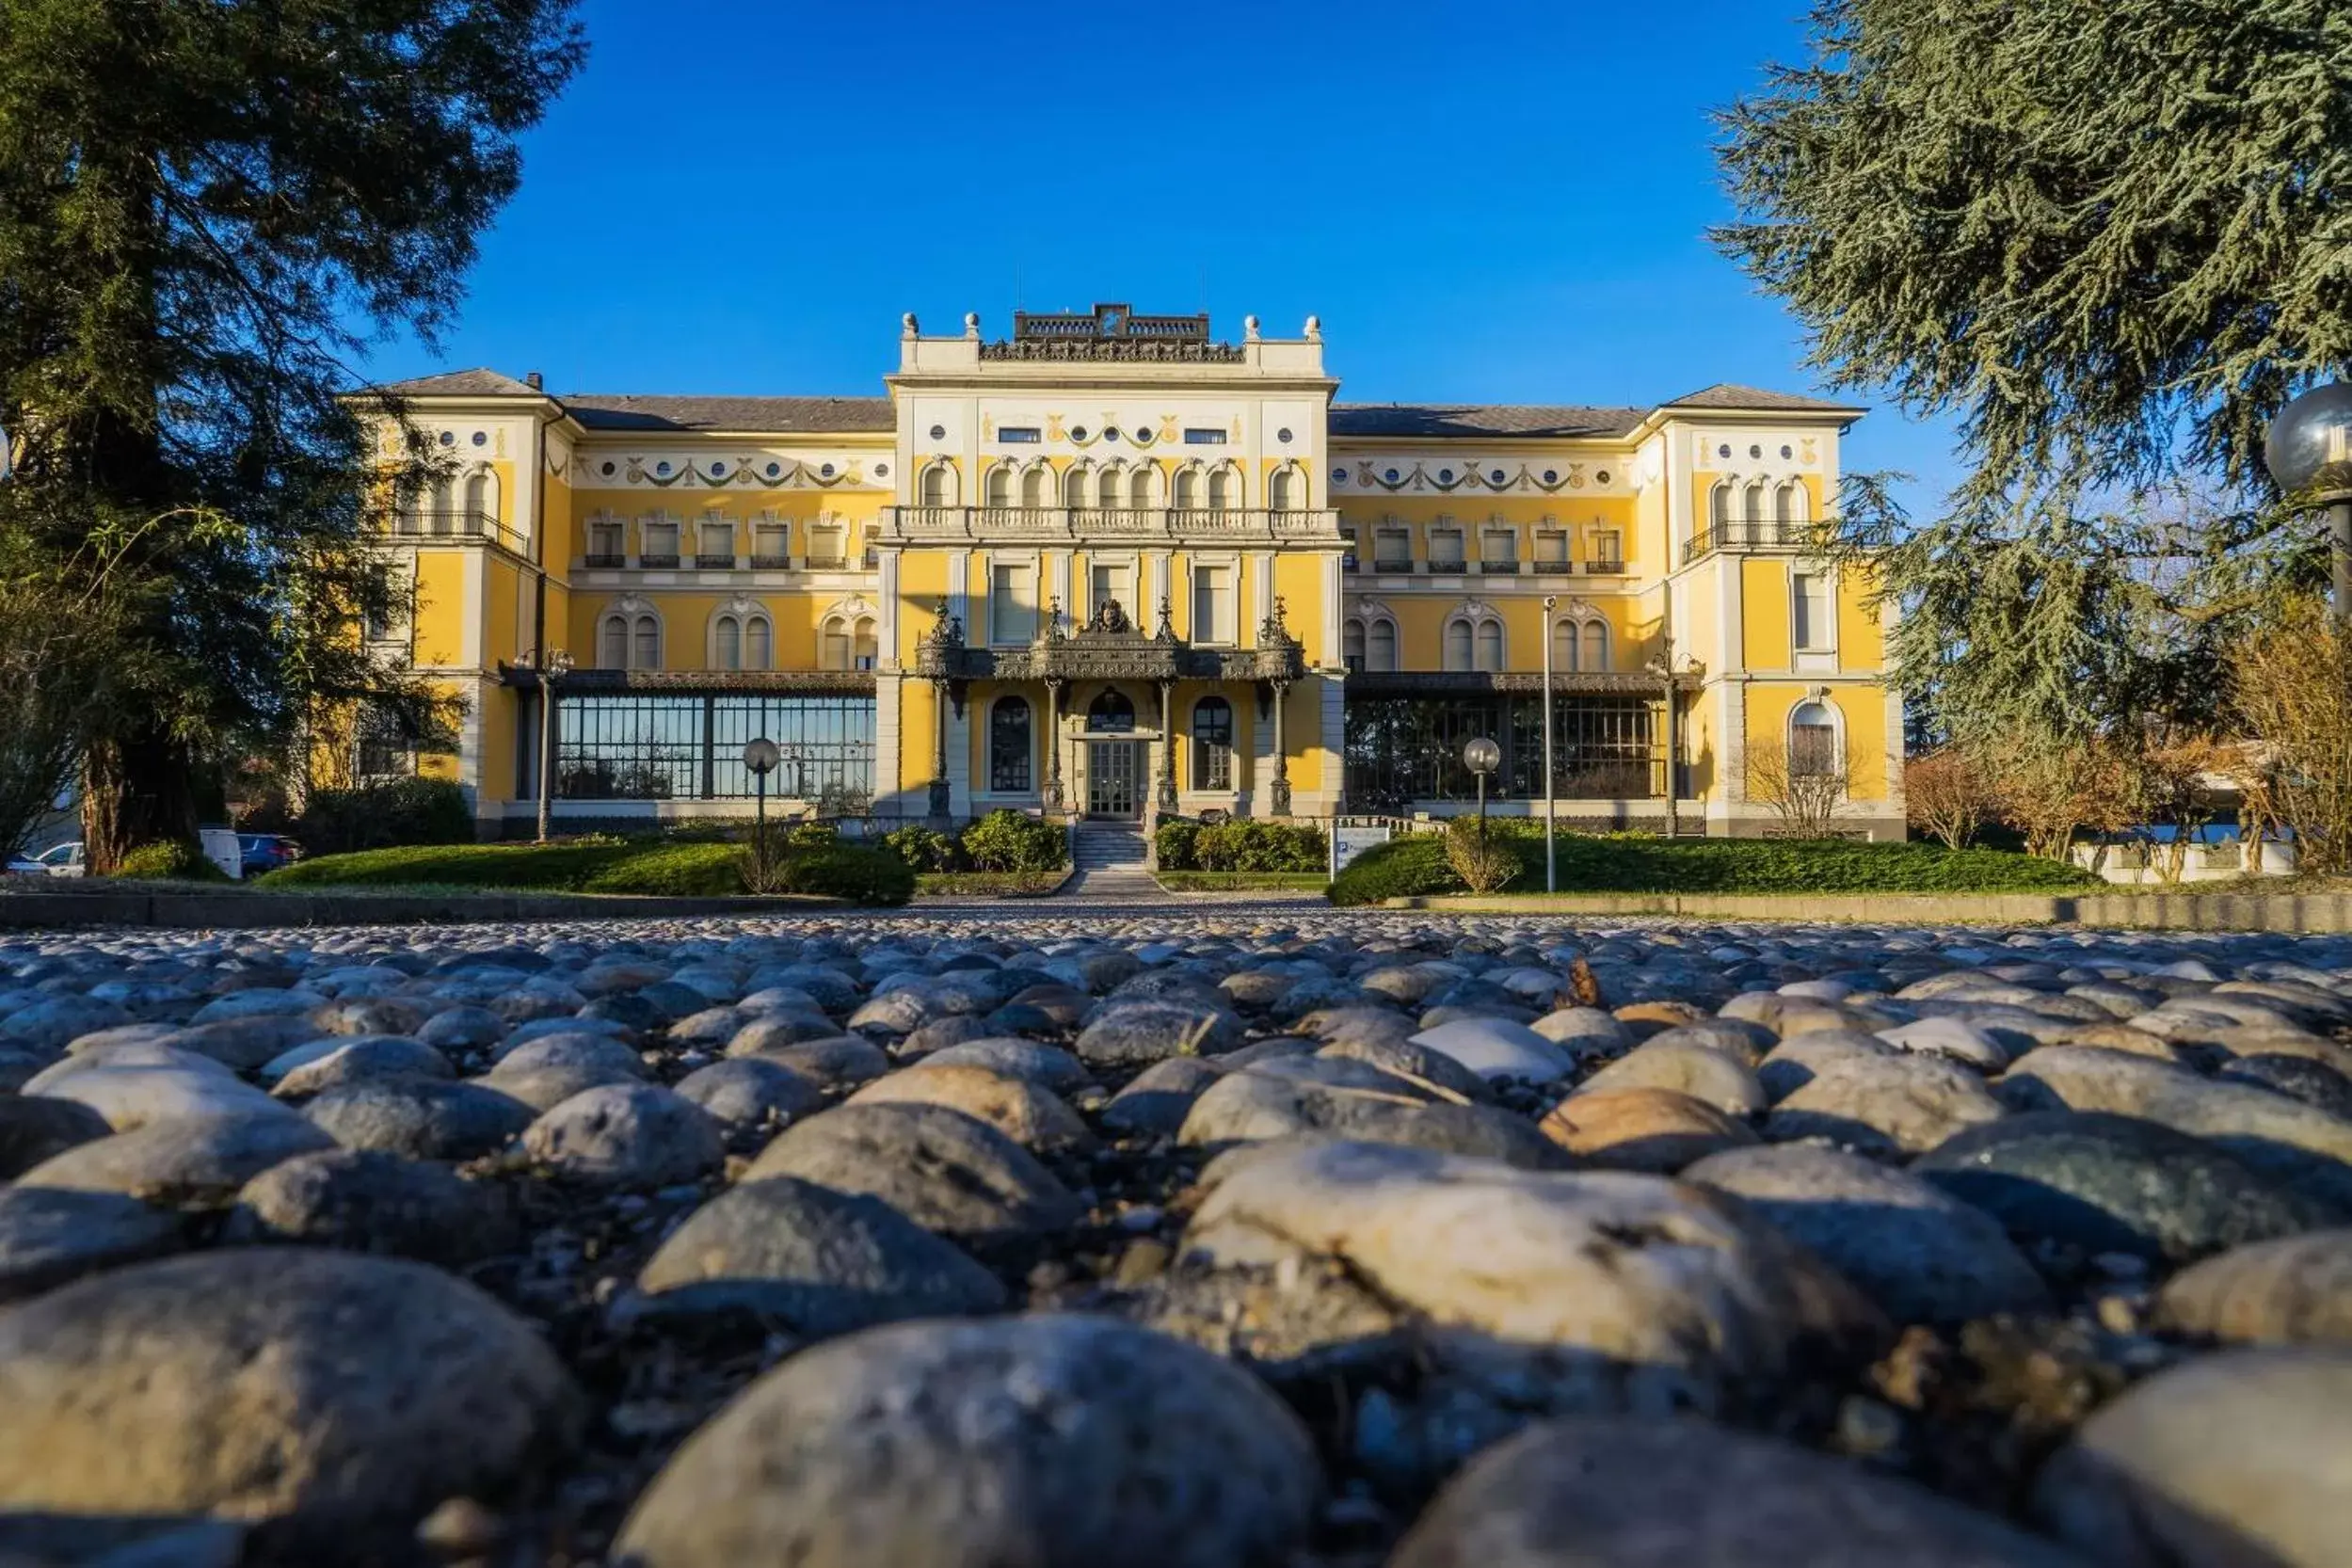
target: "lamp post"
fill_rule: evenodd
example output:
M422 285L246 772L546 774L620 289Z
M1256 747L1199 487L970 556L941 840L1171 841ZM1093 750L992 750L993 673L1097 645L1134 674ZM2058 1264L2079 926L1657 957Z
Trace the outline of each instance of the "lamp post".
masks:
M1486 803L1488 776L1499 767L1501 760L1500 748L1493 739L1480 736L1468 742L1464 748L1463 761L1478 777L1478 795L1479 836L1481 845L1486 841Z
M1545 828L1546 893L1557 891L1556 851L1556 802L1554 777L1554 733L1553 647L1555 634L1554 617L1558 603L1558 596L1545 596L1541 602L1544 610L1542 762Z
M2289 502L2327 506L2331 520L2332 610L2340 628L2352 627L2352 383L2337 382L2317 387L2292 400L2273 421L2264 445L2264 464Z
M768 776L781 761L781 752L776 744L763 736L750 741L744 745L742 755L743 763L755 776L757 796L755 840L755 865L761 891L765 891L769 870L765 824L765 804Z
M536 649L523 654L516 662L519 666L536 673L540 694L540 716L536 825L536 843L547 843L551 831L552 797L554 776L554 682L575 668L573 658L559 648L539 659Z
M1645 664L1645 669L1661 680L1663 697L1664 756L1663 771L1666 815L1666 835L1671 840L1679 835L1677 760L1677 705L1671 633L1661 632L1657 654Z

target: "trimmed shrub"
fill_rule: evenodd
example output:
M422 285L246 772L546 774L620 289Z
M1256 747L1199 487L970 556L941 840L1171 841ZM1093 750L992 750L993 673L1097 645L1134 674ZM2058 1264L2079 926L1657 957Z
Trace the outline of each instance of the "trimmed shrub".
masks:
M293 834L310 856L335 855L385 847L472 843L476 837L474 821L459 786L444 779L404 777L346 790L312 792Z
M676 897L732 896L745 891L736 862L736 847L722 843L624 845L620 857L577 883L580 891Z
M911 901L917 886L916 875L899 857L882 850L838 842L828 847L796 850L785 856L775 871L776 891L839 898L864 904L903 905Z
M1562 834L1557 840L1558 884L1562 892L1889 893L2056 892L2101 887L2095 875L2071 865L1992 849L1949 850L1931 843L1716 839L1669 840L1640 835ZM1447 857L1447 839L1416 834L1366 851L1332 884L1331 901L1344 905L1468 890ZM1521 890L1543 888L1544 855L1541 834L1496 834L1491 847L1505 851L1519 863L1514 886Z
M1192 851L1197 869L1210 871L1308 872L1327 866L1328 846L1321 831L1306 824L1238 819L1200 828Z
M999 872L1043 872L1060 870L1067 861L1067 847L1064 831L1059 825L1004 808L966 827L961 840L965 856L976 870Z
M1446 839L1446 863L1470 892L1482 894L1507 888L1521 868L1513 842L1486 833L1483 824L1475 818L1458 817L1448 824Z
M231 879L195 845L183 841L159 841L135 847L124 856L112 874L119 877L158 880L225 882Z
M917 874L952 872L958 869L962 859L962 851L955 840L948 835L920 824L909 824L885 835L882 840L883 847Z
M1161 822L1155 833L1155 856L1160 870L1197 870L1196 842L1203 830L1203 824L1192 821L1172 818Z

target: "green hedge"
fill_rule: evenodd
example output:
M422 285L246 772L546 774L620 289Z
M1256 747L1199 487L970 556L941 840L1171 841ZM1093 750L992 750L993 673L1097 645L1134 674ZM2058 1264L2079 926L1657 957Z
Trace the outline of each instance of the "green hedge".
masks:
M1561 892L1711 892L1726 894L2044 892L2094 888L2103 886L2094 874L2056 861L1976 847L1956 852L1929 843L1659 838L1561 834L1557 842L1558 887ZM1437 835L1414 835L1368 850L1345 869L1329 891L1335 904L1363 904L1392 898L1457 893L1466 890L1448 863L1444 840ZM1509 888L1516 894L1541 890L1544 885L1544 844L1541 836L1513 831L1503 839L1523 868Z
M124 855L112 874L119 877L138 879L216 882L230 881L227 873L210 860L198 846L182 841L157 841L135 847Z
M725 842L615 841L600 839L579 842L412 846L305 859L257 879L261 886L282 888L382 886L412 886L695 897L742 895L742 846ZM779 846L778 890L883 904L904 904L914 893L914 874L888 854L862 846L827 840Z
M962 852L973 869L991 872L1031 872L1059 870L1067 863L1067 841L1063 826L1008 808L994 811L965 828L961 836Z
M460 787L451 781L424 777L406 777L347 790L312 792L291 834L312 856L399 846L469 844L476 840L475 823Z
M1328 864L1328 844L1322 830L1304 824L1252 820L1235 820L1212 824L1182 821L1164 822L1154 836L1157 860L1160 870L1305 873L1324 870Z

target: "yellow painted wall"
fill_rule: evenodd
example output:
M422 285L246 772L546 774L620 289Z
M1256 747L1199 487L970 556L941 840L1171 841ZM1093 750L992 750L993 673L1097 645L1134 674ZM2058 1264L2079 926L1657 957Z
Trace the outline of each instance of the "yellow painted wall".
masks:
M1791 614L1787 561L1784 557L1745 558L1740 563L1742 584L1743 666L1750 669L1777 670L1791 666Z
M478 803L499 803L516 797L517 726L520 701L519 693L491 682L483 682L476 699L480 712L481 755L477 792Z
M1868 571L1849 567L1842 568L1838 575L1839 661L1842 671L1876 671L1882 668L1885 661L1884 630L1878 610L1868 602L1874 586Z
M1887 796L1888 742L1883 692L1875 686L1832 686L1826 697L1838 708L1845 728L1849 797L1855 800L1882 800ZM1800 681L1751 683L1746 692L1747 743L1750 748L1786 744L1788 713L1808 696L1809 686Z
M523 612L520 596L527 591L529 574L503 557L493 554L485 557L487 620L482 647L482 663L488 667L504 660L510 662L530 644L530 628Z
M1339 649L1324 646L1323 585L1326 557L1319 553L1288 552L1277 554L1274 561L1274 593L1284 600L1285 623L1289 633L1303 644L1304 661L1310 667L1338 662ZM1253 640L1255 628L1243 627L1245 640Z
M468 618L480 612L468 601L464 589L466 555L462 550L420 549L415 559L414 661L423 665L453 665L463 658L463 636Z

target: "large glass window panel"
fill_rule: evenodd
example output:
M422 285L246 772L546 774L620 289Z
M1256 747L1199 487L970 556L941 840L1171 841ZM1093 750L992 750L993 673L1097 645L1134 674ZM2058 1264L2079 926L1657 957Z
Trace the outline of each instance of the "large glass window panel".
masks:
M1193 594L1192 640L1207 644L1230 644L1235 640L1233 570L1226 567L1195 566L1192 572Z
M772 622L764 616L751 617L746 629L744 667L754 670L767 670L773 667L773 636Z
M1000 793L1020 793L1032 791L1033 746L1032 711L1027 699L1017 696L1000 697L991 708L989 729L989 791Z
M742 629L738 619L731 616L723 616L716 621L715 639L716 667L723 670L739 670L743 667Z
M998 563L991 566L989 587L990 641L999 644L1026 644L1036 636L1035 568L1032 565Z
M1192 783L1194 790L1224 791L1233 789L1233 756L1234 726L1232 706L1224 697L1212 696L1200 699L1193 711L1192 731Z
M1391 672L1398 669L1397 630L1393 622L1383 620L1374 623L1368 632L1368 666L1372 671Z
M1596 620L1586 624L1583 630L1583 668L1592 671L1605 671L1611 667L1608 644L1609 632L1607 624Z
M1504 648L1503 628L1498 621L1489 620L1480 624L1477 632L1477 664L1479 670L1486 672L1500 672L1504 666Z
M1469 621L1457 619L1448 623L1444 631L1443 669L1454 672L1468 672L1473 666L1473 632Z
M643 669L660 669L663 664L660 623L652 616L640 616L634 623L632 667Z
M1830 600L1826 577L1820 573L1800 572L1793 574L1794 642L1796 648L1802 650L1823 650L1832 646Z

